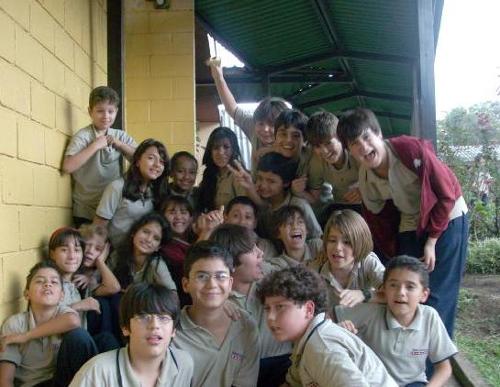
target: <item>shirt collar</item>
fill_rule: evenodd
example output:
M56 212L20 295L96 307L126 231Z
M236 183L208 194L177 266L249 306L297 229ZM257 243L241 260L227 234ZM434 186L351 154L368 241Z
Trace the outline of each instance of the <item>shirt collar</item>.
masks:
M416 311L414 319L408 327L403 327L396 319L393 315L388 306L386 308L386 326L388 330L392 329L413 330L418 331L422 329L423 320L422 317L422 313L420 305L418 305Z

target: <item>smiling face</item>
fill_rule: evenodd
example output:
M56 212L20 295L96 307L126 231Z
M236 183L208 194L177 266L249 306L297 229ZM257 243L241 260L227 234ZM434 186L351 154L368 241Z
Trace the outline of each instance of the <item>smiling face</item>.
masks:
M183 277L182 282L184 291L190 294L195 307L207 309L216 309L222 307L225 302L228 298L231 290L233 280L229 270L222 259L216 258L203 258L198 260L192 265L189 273L189 277Z
M82 265L87 268L95 267L95 262L96 260L104 250L106 245L106 240L104 237L94 234L90 238L85 239L85 247Z
M263 251L255 244L252 250L239 256L240 265L237 266L234 271L234 277L238 277L238 280L244 283L251 283L259 280L263 278Z
M278 175L272 172L257 171L256 186L257 192L262 199L271 201L276 198L284 196L285 191L285 187L282 178Z
M150 146L144 152L136 163L137 166L142 177L145 182L149 182L155 180L161 176L165 168L165 160L163 160L156 146Z
M73 273L75 273L81 265L83 257L83 251L82 247L78 241L72 237L68 237L63 245L57 247L49 251L50 260L51 259L55 262L56 266L63 272L65 279L69 279Z
M88 111L92 121L92 123L96 130L101 131L106 131L111 127L115 120L117 115L118 109L116 105L107 101L97 102L91 109L90 106Z
M160 224L156 222L151 222L141 226L133 236L133 250L134 256L148 256L152 254L158 250L160 246L162 237L162 229Z
M429 295L429 289L423 287L419 274L404 268L392 269L383 285L388 306L391 312L399 323L404 326L410 325L414 318L418 304L426 301Z
M343 161L343 148L341 142L334 136L328 141L326 141L317 145L313 146L314 152L326 162L329 164L336 164Z
M353 254L353 249L347 238L335 227L331 227L327 236L325 248L331 271L350 271L353 267L355 258Z
M170 225L172 232L175 236L181 237L184 236L191 226L193 218L189 211L184 205L176 203L170 202L165 209L164 215Z
M264 121L256 121L255 127L255 131L256 135L260 141L264 146L271 146L274 142L275 141L274 134L274 125L271 123Z
M286 128L282 126L277 129L276 134L276 138L273 146L276 152L280 153L285 157L297 159L300 155L300 153L303 146L303 137L302 132L298 129L292 126Z
M233 151L230 140L227 138L222 138L221 140L215 143L211 151L212 160L217 167L221 169L226 167L230 162L232 157Z
M276 340L281 342L286 341L296 342L303 336L310 322L314 316L314 303L311 301L307 301L301 306L282 296L269 296L265 298L265 304L264 308L266 313L266 319L268 327Z
M307 235L307 231L306 224L304 219L299 213L295 212L294 214L287 219L285 223L281 224L278 229L278 239L282 241L285 247L285 250L295 250L300 249L304 247Z
M64 296L60 275L52 268L40 268L32 278L28 287L24 293L26 300L33 306L57 306Z
M238 203L233 205L228 213L224 217L226 223L240 225L254 231L257 221L254 210L250 205L240 204L242 203Z
M388 154L381 134L377 134L368 128L359 136L348 144L349 150L350 152L357 161L368 169L373 169L375 170L388 168Z
M122 327L122 332L124 336L129 338L129 346L132 359L137 358L144 359L163 359L170 343L175 334L174 322L168 314L160 315L137 315L130 319L129 327Z
M197 174L197 165L195 161L187 157L179 157L172 169L171 173L172 181L173 185L178 189L183 192L190 192L194 186Z

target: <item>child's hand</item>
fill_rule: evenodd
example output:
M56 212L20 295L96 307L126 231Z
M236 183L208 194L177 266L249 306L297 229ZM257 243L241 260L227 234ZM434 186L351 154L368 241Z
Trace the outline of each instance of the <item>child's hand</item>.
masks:
M98 150L106 148L108 145L108 137L110 136L100 136L95 139L94 143Z
M361 202L362 199L361 194L359 188L356 187L356 188L351 189L343 195L343 199L348 203L357 203Z
M110 245L109 242L106 242L104 247L101 253L96 259L96 263L105 263L106 259L108 258L110 249Z
M346 320L338 323L338 325L354 334L357 334L358 332L357 328L355 326L351 320Z
M85 311L95 311L99 314L101 313L100 308L99 302L93 297L88 297L77 303L80 305L79 306L78 310Z
M235 182L243 188L248 191L249 190L254 189L254 184L251 176L249 172L247 172L237 160L233 160L234 167L228 163L228 169L230 170L234 177Z
M306 188L307 180L307 176L302 176L298 178L297 178L292 181L291 186L292 193L296 195L297 196L301 196L304 192Z
M226 301L223 306L223 309L227 316L233 320L233 321L237 321L241 319L242 315L241 314L241 310L235 304L231 302L226 300Z
M75 286L80 289L85 289L87 288L90 281L90 277L84 274L75 274L72 281Z
M437 238L433 238L429 237L426 242L424 246L424 254L422 258L421 256L421 259L429 272L433 271L435 267L435 259L436 261L435 248Z
M205 61L205 64L210 68L211 74L214 79L215 80L223 78L223 72L220 58L212 57Z
M360 290L343 290L340 294L340 305L351 307L363 302L365 298L362 291Z
M195 230L198 235L200 240L204 240L208 239L211 233L218 225L222 224L224 219L223 216L224 207L222 206L219 210L215 210L205 214L201 214L196 221L196 225Z
M21 334L13 334L7 335L0 337L0 352L4 352L9 344L23 344L27 342L28 341L28 337L24 334L20 333Z

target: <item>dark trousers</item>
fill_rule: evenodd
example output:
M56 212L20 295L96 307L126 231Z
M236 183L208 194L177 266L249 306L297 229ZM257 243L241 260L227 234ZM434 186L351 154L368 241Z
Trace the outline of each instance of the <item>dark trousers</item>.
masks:
M291 366L290 353L289 354L277 356L260 359L260 366L257 387L278 387L285 382L285 379L288 368Z

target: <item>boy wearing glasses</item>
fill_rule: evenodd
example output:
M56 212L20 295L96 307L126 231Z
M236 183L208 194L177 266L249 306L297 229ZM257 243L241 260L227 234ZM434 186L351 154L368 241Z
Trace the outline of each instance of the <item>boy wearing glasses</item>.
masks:
M190 294L193 304L183 308L180 318L180 330L174 340L175 345L189 352L197 366L194 371L192 387L210 386L229 387L252 387L256 386L259 367L259 345L258 332L256 326L247 313L242 311L242 318L234 322L224 311L224 306L230 294L233 280L231 273L233 269L233 260L228 251L213 241L201 241L191 246L188 251L184 263L184 275L182 282L184 291Z
M371 349L353 334L333 323L326 315L327 297L325 285L319 274L300 265L275 272L265 277L259 286L257 294L265 306L268 327L277 341L293 341L292 363L286 378L287 385L293 387L307 386L324 387L341 386L398 387L386 370L383 364Z
M175 336L179 317L179 306L176 292L159 285L140 282L130 286L122 297L120 305L120 324L123 334L128 341L127 347L101 354L88 361L78 372L71 383L70 387L101 386L109 387L150 386L161 386L184 387L190 385L193 372L193 362L188 353L177 348L170 346L171 339Z

